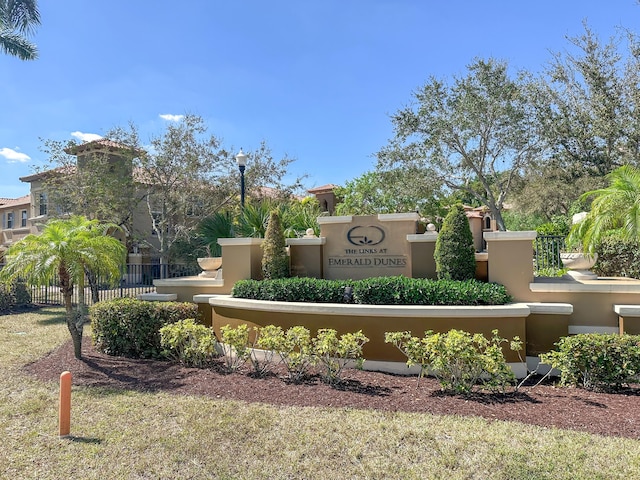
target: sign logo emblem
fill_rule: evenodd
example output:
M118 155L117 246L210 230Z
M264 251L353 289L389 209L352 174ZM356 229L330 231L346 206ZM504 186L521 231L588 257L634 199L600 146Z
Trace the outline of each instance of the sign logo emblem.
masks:
M385 232L381 227L375 226L356 226L347 231L347 238L350 243L357 246L373 246L378 245L384 241L385 237Z

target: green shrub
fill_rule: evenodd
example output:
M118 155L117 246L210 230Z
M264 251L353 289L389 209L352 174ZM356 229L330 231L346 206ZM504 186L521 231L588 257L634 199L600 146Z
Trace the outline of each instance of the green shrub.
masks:
M23 307L32 303L31 293L25 283L20 281L15 281L10 283L0 283L0 312L10 311L13 307Z
M399 277L378 277L361 280L353 283L353 295L355 302L359 304L382 305L502 305L508 303L511 299L504 286L498 284L481 282L476 280L459 281L447 280L411 279L413 278Z
M640 243L636 240L627 240L623 239L618 235L613 234L604 237L595 250L598 255L598 259L593 269L598 276L609 277L617 277L615 276L634 278L640 278Z
M192 319L185 319L165 326L160 329L161 345L164 349L163 353L168 357L173 359L187 366L202 368L212 363L214 359L218 356L216 349L217 341L214 333L212 329L197 323Z
M355 281L347 280L327 280L311 278L296 278L258 281L254 280L243 280L236 282L232 290L232 297L259 300L319 303L345 303L345 287L352 286L353 302L360 304L385 305L500 305L509 303L511 299L504 286L493 283L486 283L473 280L463 281L416 279L398 276L396 277L377 277Z
M560 371L561 384L579 386L589 389L604 390L616 390L630 383L637 383L640 379L640 336L609 334L597 334L582 334L561 338L557 345L558 349L545 354L540 355L541 362L548 364Z
M160 340L160 329L164 326L182 320L190 318L199 318L199 313L196 304L173 302L150 302L129 298L122 298L97 303L90 307L93 340L97 349L110 355L125 356L137 358L158 358L162 356L162 348Z
M312 351L312 343L310 331L304 327L300 326L294 326L285 331L281 328L276 326L268 326L261 329L256 345L260 348L271 350L276 352L280 357L287 370L289 379L295 382L299 381L307 375L310 367L315 364L316 360Z
M306 277L259 281L255 280L241 280L235 283L231 292L233 297L261 300L321 303L343 303L344 291L345 287L350 285L354 282L339 280L326 280Z
M32 303L32 299L30 291L28 287L24 282L20 281L16 281L11 284L11 290L13 297L14 302L14 306L23 307Z
M340 381L343 370L349 362L355 361L357 368L361 368L364 361L362 354L362 346L370 340L360 331L353 333L347 333L338 337L336 329L320 329L313 341L313 353L324 367L324 378L329 384L334 384Z
M14 306L15 302L15 298L11 289L7 284L0 283L0 312L5 312L10 310Z
M453 329L446 333L425 332L424 338L413 337L410 332L385 332L385 342L394 344L408 359L407 366L419 365L421 369L420 376L427 372L437 378L443 390L450 393L470 393L475 386L491 390L504 390L507 386L513 384L515 377L502 352L502 344L508 341L499 336L497 330L492 331L493 335L490 341L481 334L473 334ZM522 345L519 338L515 337L510 343L511 350L520 350Z
M276 279L289 277L289 260L286 251L286 245L283 228L277 211L272 211L269 218L269 222L265 233L265 237L262 245L263 249L262 268L263 277L266 279Z
M241 324L236 327L232 327L228 324L220 328L221 336L221 342L220 346L224 359L226 369L231 372L237 371L250 357L251 353L249 341L249 327L245 324Z
M463 206L459 204L453 206L445 218L437 239L434 254L436 265L436 270L439 279L462 280L474 279L476 267L473 238Z

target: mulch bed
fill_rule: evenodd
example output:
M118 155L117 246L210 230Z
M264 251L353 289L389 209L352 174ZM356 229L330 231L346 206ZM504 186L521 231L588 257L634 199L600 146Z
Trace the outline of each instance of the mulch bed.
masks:
M519 392L496 395L488 393L476 393L469 396L456 396L443 394L434 378L424 378L417 382L417 377L366 371L347 370L344 383L336 387L325 384L317 375L299 384L289 383L276 374L256 379L248 370L233 374L225 374L218 368L199 369L189 368L167 361L143 360L109 356L96 351L88 338L83 343L83 360L75 359L70 341L43 358L25 367L26 371L44 381L57 381L64 370L72 372L74 385L92 386L143 391L163 391L181 395L200 395L220 399L230 399L279 405L319 407L336 407L473 416L588 432L602 435L640 439L640 386L636 385L620 393L598 393L575 388L559 388L550 384L522 388Z

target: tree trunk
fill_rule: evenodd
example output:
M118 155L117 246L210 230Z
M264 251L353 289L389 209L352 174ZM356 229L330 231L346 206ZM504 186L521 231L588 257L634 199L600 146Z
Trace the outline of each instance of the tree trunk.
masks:
M68 329L72 338L75 358L80 359L82 358L82 354L81 350L82 346L82 316L78 319L73 309L72 301L73 287L69 273L64 263L61 263L58 270L61 292L63 295L66 313L66 321Z
M72 310L71 312L67 311L67 323L68 329L71 335L74 349L74 356L78 359L82 359L82 326L79 321L76 320L76 315Z

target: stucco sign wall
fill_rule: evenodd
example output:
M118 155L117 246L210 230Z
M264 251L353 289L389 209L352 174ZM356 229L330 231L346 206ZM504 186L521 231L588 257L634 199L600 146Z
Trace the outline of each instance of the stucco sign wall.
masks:
M324 277L330 279L360 279L378 276L411 275L410 245L407 240L407 235L416 234L418 214L394 214L367 216L320 217L321 237L327 238L323 250L323 265Z

